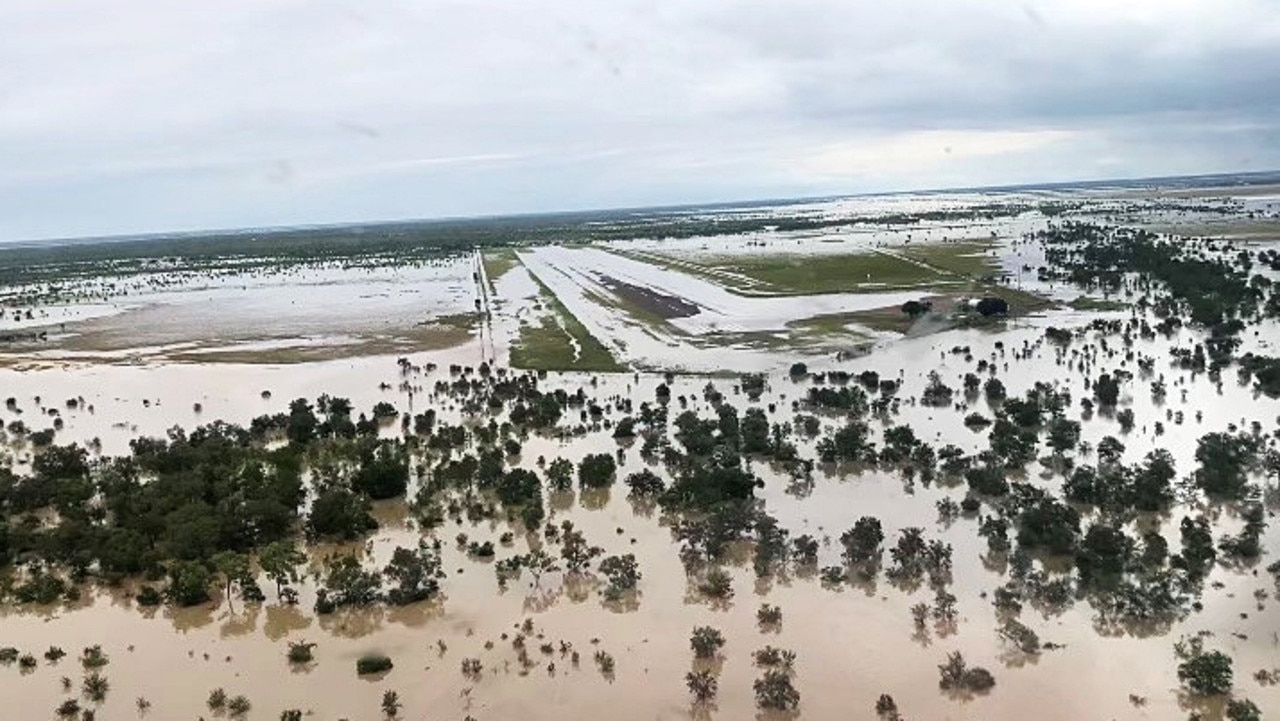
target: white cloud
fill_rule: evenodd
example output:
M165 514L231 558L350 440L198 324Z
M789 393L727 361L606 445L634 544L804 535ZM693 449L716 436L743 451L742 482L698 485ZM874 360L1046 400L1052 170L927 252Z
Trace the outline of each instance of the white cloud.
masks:
M1047 145L1069 141L1079 136L1077 132L1056 130L1004 131L972 130L949 131L940 130L908 132L841 142L822 147L800 160L798 169L806 175L835 180L861 177L869 173L886 172L896 177L915 176L950 165L976 159L985 160L1043 149Z
M1028 0L1024 3L918 0L876 4L831 0L743 3L730 0L492 0L454 1L232 0L206 4L81 0L8 0L0 6L0 26L8 31L0 50L0 239L225 226L467 214L1033 180L1280 167L1280 15L1269 0Z

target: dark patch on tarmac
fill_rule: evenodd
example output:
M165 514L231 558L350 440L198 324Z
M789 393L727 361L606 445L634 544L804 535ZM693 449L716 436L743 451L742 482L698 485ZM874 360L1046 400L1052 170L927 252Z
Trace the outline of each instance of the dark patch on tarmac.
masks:
M662 293L653 289L628 283L609 276L601 276L601 283L620 298L664 319L682 318L694 316L701 312L700 306L682 298Z

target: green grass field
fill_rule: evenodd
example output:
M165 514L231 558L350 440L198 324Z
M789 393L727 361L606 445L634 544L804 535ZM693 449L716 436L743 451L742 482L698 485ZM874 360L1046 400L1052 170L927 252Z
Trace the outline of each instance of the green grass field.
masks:
M491 293L496 293L496 283L504 274L519 264L519 260L514 250L510 249L494 249L483 251L481 255L486 277L489 284Z
M542 316L537 324L523 324L520 328L519 342L511 348L510 360L513 367L534 370L569 370L607 372L619 372L627 370L613 355L554 295L535 275L534 279L540 288L542 300L550 312ZM574 341L580 351L575 355Z
M705 263L709 267L742 275L768 285L771 290L783 294L805 294L851 292L920 286L944 279L936 271L889 255L870 253L851 255L773 255L715 259Z
M940 286L976 280L990 275L997 271L994 259L987 255L992 246L991 242L974 241L970 242L903 246L886 251L851 254L761 254L680 258L657 253L610 250L626 257L702 278L742 295L800 295L851 292L863 292Z
M970 242L942 243L903 246L894 250L904 257L924 263L949 273L978 278L992 274L998 271L996 260L989 254L995 245L989 241L974 241Z

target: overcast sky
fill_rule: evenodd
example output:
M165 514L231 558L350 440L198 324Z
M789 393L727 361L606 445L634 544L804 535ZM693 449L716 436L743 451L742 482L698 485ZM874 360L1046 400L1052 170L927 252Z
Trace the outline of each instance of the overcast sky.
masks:
M466 2L234 0L198 3L139 0L4 0L0 5L0 240L265 225L431 217L1032 182L1280 168L1280 2L1272 0L1031 0L1027 2L798 0L470 0Z

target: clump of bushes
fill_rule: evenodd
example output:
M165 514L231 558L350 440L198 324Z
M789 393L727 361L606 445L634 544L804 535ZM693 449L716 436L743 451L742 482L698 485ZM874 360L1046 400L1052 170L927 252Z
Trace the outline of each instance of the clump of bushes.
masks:
M716 677L706 670L686 673L686 684L694 698L696 703L705 704L714 699L718 690L718 683Z
M237 695L229 700L227 704L227 709L230 715L237 717L245 716L251 709L251 702L243 695Z
M103 701L109 689L109 683L107 679L97 672L93 672L85 677L82 684L84 693L86 697L95 702Z
M228 698L224 689L220 687L212 690L206 702L209 709L216 713L225 710Z
M892 696L888 694L881 694L877 700L875 706L875 710L878 717L884 721L900 721L901 716L896 703Z
M1201 696L1218 695L1229 693L1233 684L1232 659L1220 651L1195 653L1180 664L1177 671L1179 679L1192 694Z
M367 654L357 660L356 668L358 675L367 675L381 673L391 670L393 667L393 661L388 657L381 654Z
M943 690L974 693L987 691L995 685L995 680L991 673L982 667L969 667L960 652L956 651L949 655L946 663L939 666L940 674L939 685Z
M97 669L106 666L109 662L109 658L102 650L101 645L94 645L83 649L81 660L82 666L87 670Z
M790 670L793 666L796 658L795 652L771 646L766 646L753 653L753 661L756 666L786 670Z
M760 626L776 626L782 622L782 612L779 606L767 604L762 604L757 611L757 621Z
M698 586L698 590L711 599L724 600L733 597L732 578L727 572L719 568L712 568Z
M313 661L313 649L317 644L303 641L301 642L290 642L287 656L290 663L299 664L305 664Z
M800 694L794 687L789 671L775 668L768 670L757 680L753 684L757 705L762 709L774 711L793 711L799 706Z
M722 633L717 629L707 626L701 626L694 629L690 639L690 643L696 658L707 659L714 657L725 644L725 640Z
M603 650L598 650L594 655L594 659L601 673L607 677L611 676L614 672L615 668L615 661L613 656L609 653Z

